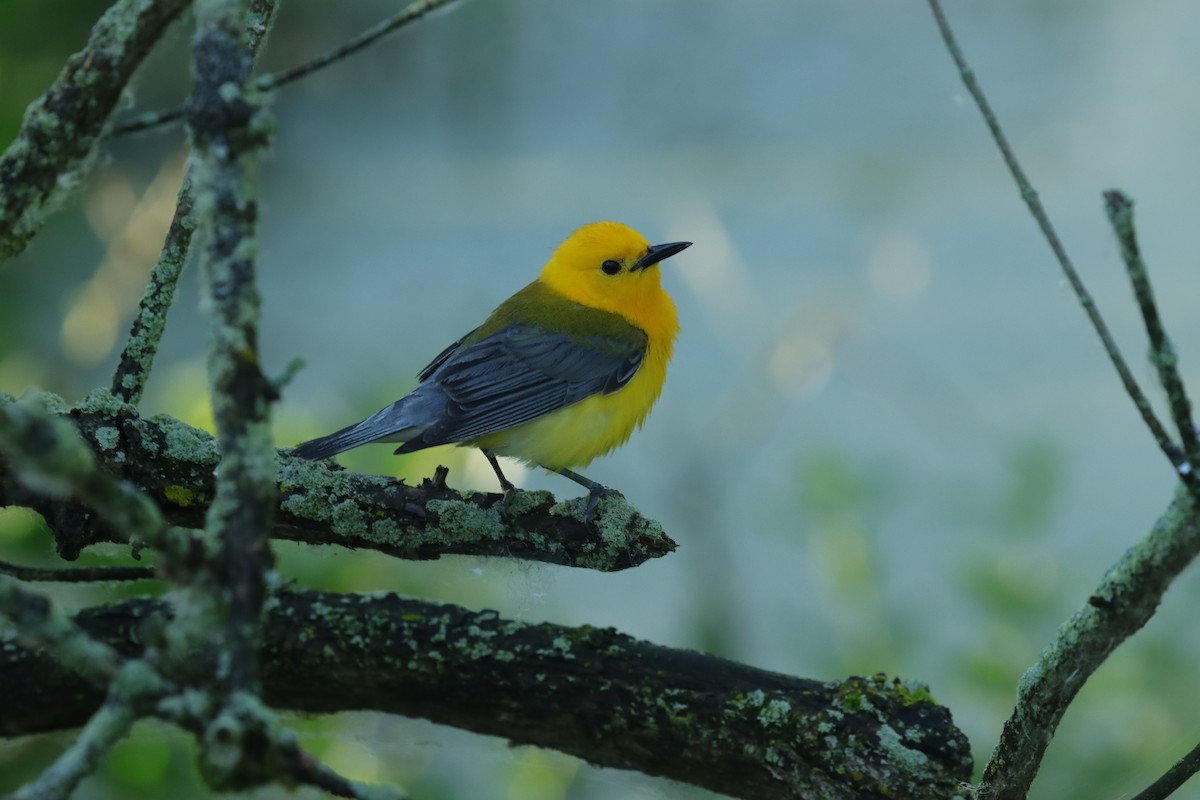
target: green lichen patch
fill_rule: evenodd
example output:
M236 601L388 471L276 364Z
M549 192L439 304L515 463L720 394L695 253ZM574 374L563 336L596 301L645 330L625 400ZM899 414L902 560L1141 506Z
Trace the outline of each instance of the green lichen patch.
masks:
M536 510L553 502L554 498L551 492L543 490L532 491L518 490L511 494L506 503L506 513L511 516L518 517Z
M434 517L434 521L442 536L448 540L458 542L485 539L499 539L504 536L506 528L501 519L500 511L497 507L483 508L464 501L450 500L431 500L426 504L426 508ZM438 534L432 530L426 533L436 538Z
M215 467L221 458L216 439L206 432L192 427L168 415L160 414L150 418L159 428L163 435L166 449L163 454L166 458Z
M103 426L95 429L95 436L97 443L102 450L107 451L116 449L120 440L120 432L116 427L108 426Z
M97 388L88 393L78 404L76 408L83 413L88 414L116 418L126 406L122 401L117 398L106 388Z
M69 409L65 401L59 395L36 389L30 389L22 394L18 402L22 404L27 404L31 407L39 407L52 414L59 415L66 415ZM12 400L11 395L7 399Z
M163 491L166 500L175 505L181 507L191 507L196 501L196 497L194 492L190 489L186 487L178 485L167 485Z

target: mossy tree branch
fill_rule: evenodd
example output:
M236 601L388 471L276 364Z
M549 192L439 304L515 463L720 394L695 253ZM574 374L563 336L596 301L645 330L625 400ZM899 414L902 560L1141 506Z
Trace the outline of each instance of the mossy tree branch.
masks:
M1185 487L1180 487L1172 503L1142 540L1123 555L1080 609L1060 627L1058 634L1020 681L1016 706L1004 729L994 754L985 771L981 784L991 797L1015 800L1026 796L1061 719L1083 684L1115 649L1149 621L1174 578L1200 554L1200 518L1195 501Z
M507 621L496 614L387 595L360 596L286 591L269 601L262 658L263 698L274 707L319 713L367 709L407 715L572 753L597 765L638 770L740 797L770 798L957 797L973 766L966 739L924 689L877 677L824 682L788 677L689 651L658 646L608 630ZM171 613L160 600L144 599L82 611L76 622L90 634L131 656L139 650L137 631ZM0 721L1 735L53 729L81 719L100 702L99 693L74 691L50 719L32 702L19 697ZM69 683L68 670L43 653L2 651L0 655L0 685L40 672L52 686Z
M605 571L625 569L674 551L676 545L655 521L645 518L620 497L606 497L589 523L581 519L583 504L575 499L557 503L549 493L518 491L503 512L501 494L463 493L436 482L412 487L390 478L347 472L330 463L291 458L284 449L276 454L279 483L271 535L281 539L375 550L400 558L426 560L452 554L517 558ZM71 411L51 395L43 402L73 422L103 468L155 499L165 519L175 526L200 527L215 491L213 473L219 461L216 440L209 434L165 415L146 418L100 389ZM54 499L28 490L0 453L0 505L24 505L40 513L52 529L60 554L71 560L93 543L126 540L126 532L105 524L88 507L68 499ZM0 411L18 402L0 395Z
M70 57L52 86L27 109L18 136L0 158L0 262L20 253L38 230L48 204L81 181L110 116L133 73L173 20L190 4L190 0L117 0L96 23L85 47Z
M196 167L196 193L204 202L201 220L206 246L201 262L203 292L201 304L209 319L208 375L220 455L213 499L206 516L206 531L221 543L211 566L214 585L209 586L226 619L222 680L227 691L257 693L255 639L272 558L266 541L276 501L269 412L276 393L260 369L257 329L261 305L255 281L257 206L254 190L257 152L266 145L272 125L257 93L247 88L254 56L243 35L244 6L236 0L197 0L197 32L192 42L196 83L186 111Z

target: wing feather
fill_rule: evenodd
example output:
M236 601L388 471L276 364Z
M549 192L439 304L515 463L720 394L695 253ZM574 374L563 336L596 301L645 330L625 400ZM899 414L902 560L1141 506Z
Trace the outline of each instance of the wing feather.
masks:
M594 394L614 392L624 386L636 373L646 354L646 335L630 325L630 332L614 335L569 336L525 323L515 323L468 344L469 334L442 353L421 373L423 382L417 391L439 392L445 399L444 414L418 437L409 441L396 452L408 452L439 444L468 441L518 425L567 406Z

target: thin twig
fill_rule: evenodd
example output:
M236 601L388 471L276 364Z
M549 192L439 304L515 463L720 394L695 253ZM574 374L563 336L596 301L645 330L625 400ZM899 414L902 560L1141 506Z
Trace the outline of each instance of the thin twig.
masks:
M89 720L80 732L74 743L34 780L20 788L11 796L11 800L67 800L82 780L92 773L103 757L107 755L115 744L126 735L136 720L135 710L128 703L104 703Z
M1179 760L1163 775L1152 784L1131 800L1164 800L1178 789L1200 770L1200 744L1197 744L1193 749Z
M112 393L124 402L135 405L140 402L165 327L167 316L174 299L176 286L188 254L195 225L192 188L194 167L189 165L178 195L176 209L158 261L151 273L150 279L131 328L129 338L122 352L112 380Z
M118 581L129 581L155 579L157 576L154 567L138 566L100 566L76 568L40 568L16 564L0 560L0 574L8 575L19 580L30 582L59 582L68 583Z
M1051 248L1067 280L1088 317L1121 381L1162 451L1174 465L1177 460L1178 448L1155 414L1149 401L1138 385L1109 331L1094 301L1069 258L1034 189L1017 160L995 115L958 45L938 0L929 0L930 7L947 48L959 71L962 81L978 107L1016 183L1021 195ZM1185 483L1200 496L1200 482L1194 474L1180 474Z
M119 670L121 658L113 648L92 638L72 621L46 596L26 590L16 579L0 574L0 620L10 619L20 641L47 649L62 663L79 673L85 679L96 686L106 686Z
M266 91L288 84L326 67L365 48L384 36L420 19L433 11L450 4L456 0L418 0L394 15L372 26L353 39L315 58L277 73L260 76L255 82L257 89ZM180 107L141 114L112 128L111 135L118 136L144 131L178 121L184 115L184 109Z
M278 0L250 0L244 20L245 42L255 60L267 35L272 26L278 9Z
M176 285L188 255L195 226L193 206L194 163L189 163L178 194L175 212L158 261L152 273L112 380L112 394L125 402L136 406L141 400L165 326L167 316L174 299ZM245 20L246 40L251 52L256 58L277 9L277 0L254 0L247 11Z
M90 718L80 732L75 742L32 782L24 786L13 795L13 800L66 800L82 780L90 775L118 741L123 738L147 706L173 689L146 661L138 659L124 663L109 682L106 701ZM79 636L87 636L80 630Z
M297 782L316 787L334 796L348 798L352 800L405 800L405 795L384 785L369 785L350 780L338 774L297 745L293 745L282 754L292 778Z
M431 12L449 4L455 0L418 0L391 17L380 22L365 31L357 37L330 51L309 61L272 75L261 76L257 81L257 85L260 90L269 90L306 76L363 49L384 36L422 18Z
M1177 472L1194 491L1198 486L1193 474L1200 465L1200 443L1192 416L1191 403L1177 366L1178 356L1163 326L1148 273L1139 248L1133 221L1133 202L1122 192L1114 190L1104 193L1106 213L1121 247L1121 251L1150 342L1151 360L1157 370L1160 382L1166 392L1175 424L1183 445L1183 452L1176 452L1173 462ZM1193 481L1185 480L1192 475Z

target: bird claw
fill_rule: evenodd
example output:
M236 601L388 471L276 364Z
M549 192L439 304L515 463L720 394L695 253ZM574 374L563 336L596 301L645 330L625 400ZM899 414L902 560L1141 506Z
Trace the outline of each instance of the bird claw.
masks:
M503 491L502 499L498 506L501 519L509 518L510 506L516 494L517 490L515 486L510 483Z
M614 496L624 499L624 495L619 491L596 483L593 487L589 487L588 498L584 514L584 521L591 522L595 511L601 499L606 496Z

